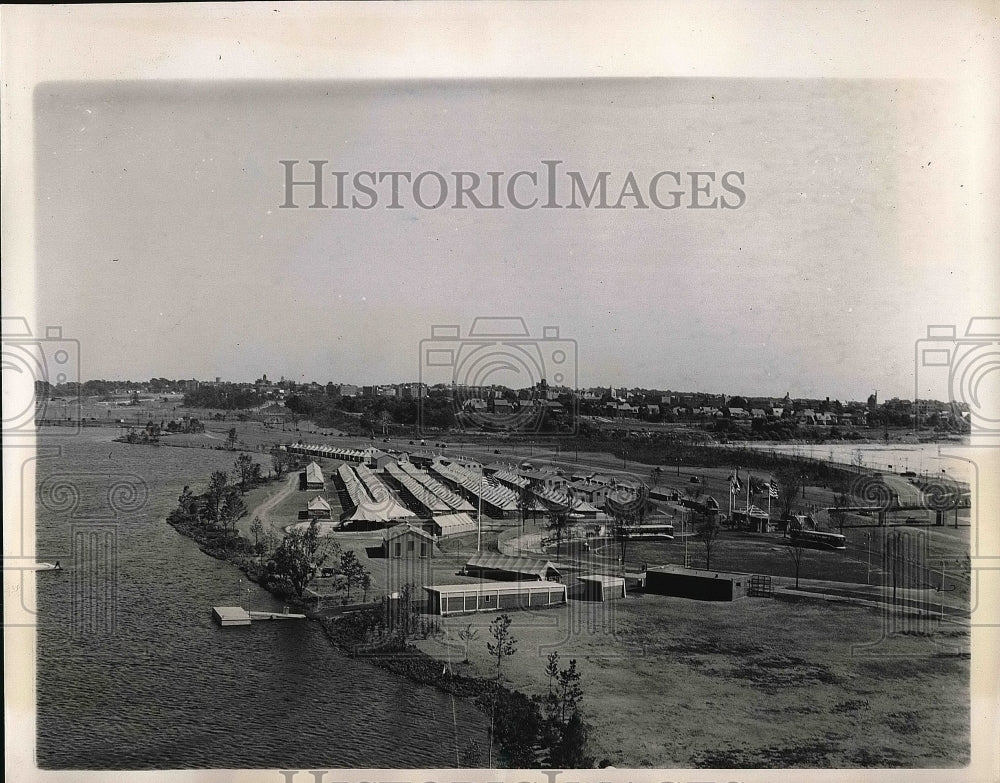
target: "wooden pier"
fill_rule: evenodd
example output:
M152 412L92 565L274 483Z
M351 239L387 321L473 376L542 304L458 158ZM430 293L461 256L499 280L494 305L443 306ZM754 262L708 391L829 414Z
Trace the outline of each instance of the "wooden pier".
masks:
M222 606L217 606L212 609L213 618L221 627L246 626L253 622L281 620L306 619L306 614L290 613L286 608L283 612L249 611L242 607Z

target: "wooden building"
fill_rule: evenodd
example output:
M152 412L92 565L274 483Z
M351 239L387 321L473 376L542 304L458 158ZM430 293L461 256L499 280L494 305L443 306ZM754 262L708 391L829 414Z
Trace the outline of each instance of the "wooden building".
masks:
M566 585L549 581L484 582L479 583L424 586L428 596L427 613L441 615L533 608L548 608L566 604Z
M666 565L646 569L645 592L654 594L710 601L730 601L747 596L751 574L741 573L730 573Z
M320 490L324 489L325 483L323 472L319 465L313 461L308 464L302 476L304 490Z
M464 567L464 574L489 579L512 581L560 581L560 573L551 562L527 557L508 556L497 553L480 553L470 559Z

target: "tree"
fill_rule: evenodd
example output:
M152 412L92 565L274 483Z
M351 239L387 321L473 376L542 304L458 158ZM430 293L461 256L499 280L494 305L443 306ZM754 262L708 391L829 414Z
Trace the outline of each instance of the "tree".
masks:
M548 767L580 769L593 766L593 760L586 755L588 737L585 725L579 712L573 712L564 729L560 741L551 751Z
M612 517L611 529L614 539L618 541L620 549L620 561L624 569L628 545L633 535L635 527L638 522L637 513L634 510L622 511L616 511Z
M237 431L235 427L232 427L228 432L226 443L226 447L230 450L234 450L236 445L237 439Z
M706 563L706 569L710 569L711 555L716 541L721 533L721 527L717 514L701 513L697 515L698 519L695 526L695 537L701 541L705 549Z
M562 537L569 524L569 517L568 508L564 507L557 507L549 511L549 518L548 529L555 533L557 544L557 558L560 554Z
M525 522L527 515L534 506L534 496L528 484L526 484L520 488L517 498L517 507L520 517L521 530L522 536L524 532Z
M271 451L272 465L275 474L279 479L289 468L291 457L290 453L285 449L276 447Z
M228 538L235 534L236 522L247 514L247 508L237 488L233 487L228 487L222 503L220 514L220 520L226 533Z
M350 599L352 585L360 585L368 571L358 559L353 549L342 552L340 559L340 573L345 577L347 589L347 598Z
M843 494L835 494L834 501L835 509L831 511L831 515L838 524L840 534L842 535L847 512L843 508L848 505L848 498Z
M787 542L788 551L793 561L795 578L795 588L798 589L799 585L799 577L804 548L793 540Z
M191 490L189 486L185 485L181 494L178 498L178 509L183 519L188 522L193 521L197 516L197 499Z
M506 613L496 618L490 625L489 631L493 641L487 641L487 649L490 655L496 662L496 682L499 683L501 679L501 669L504 658L512 656L517 651L517 641L510 633L511 618Z
M318 555L319 541L317 520L313 520L305 532L293 530L287 533L269 561L266 568L268 586L274 588L280 592L289 592L300 598L314 575L316 569L326 560L326 554Z
M804 478L800 469L794 466L782 466L773 471L773 475L779 486L779 501L782 518L786 520L791 514L796 498L804 484Z
M253 467L257 468L257 473L259 473L259 466L248 453L242 452L237 458L234 463L235 471L235 476L238 480L241 493L246 493L248 486L252 484L255 472Z
M223 471L214 471L211 476L208 489L205 495L205 513L211 523L218 523L219 519L219 515L220 505L228 487L228 475Z
M559 715L561 723L565 726L571 717L576 714L578 707L583 695L580 685L581 676L576 667L576 660L572 659L567 669L560 670L558 676L558 683Z
M250 531L254 538L253 550L260 558L264 553L264 539L265 533L263 524L259 517L255 516L251 524Z
M458 635L460 639L464 642L464 656L463 663L468 664L469 662L469 651L470 645L479 635L479 630L473 627L474 626L470 623L463 629L459 630Z

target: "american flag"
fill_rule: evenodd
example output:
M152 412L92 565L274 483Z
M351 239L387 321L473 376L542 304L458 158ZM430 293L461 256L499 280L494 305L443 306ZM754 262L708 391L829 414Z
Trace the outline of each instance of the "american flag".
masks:
M740 491L742 485L739 478L738 467L729 478L730 485L731 489L731 493L735 493Z
M774 498L779 498L779 490L778 486L776 482L772 480L768 486L769 497Z

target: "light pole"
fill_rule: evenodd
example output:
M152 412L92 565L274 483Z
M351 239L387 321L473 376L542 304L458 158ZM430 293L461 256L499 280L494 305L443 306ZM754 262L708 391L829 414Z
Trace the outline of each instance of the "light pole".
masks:
M477 527L477 552L481 552L481 527L482 505L483 483L483 465L480 463L480 472L478 494Z

